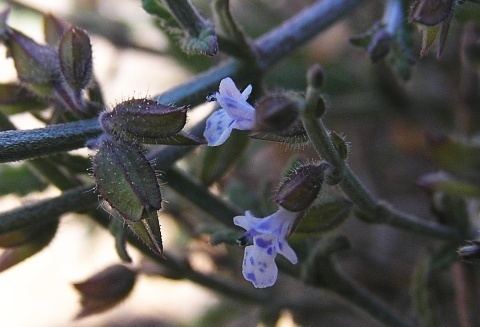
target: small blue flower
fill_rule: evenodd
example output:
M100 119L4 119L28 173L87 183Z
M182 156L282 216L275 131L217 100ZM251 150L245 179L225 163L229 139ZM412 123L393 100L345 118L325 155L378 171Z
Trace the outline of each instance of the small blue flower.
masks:
M233 129L246 130L251 130L255 124L255 108L246 101L252 90L252 86L248 85L241 94L231 78L227 77L220 82L219 88L219 92L215 93L211 98L215 99L221 108L215 111L207 120L204 135L209 146L217 146L223 144L230 135Z
M292 212L280 207L275 213L265 218L256 218L247 210L244 216L238 216L234 217L234 224L247 230L244 237L254 244L245 247L242 272L245 279L249 281L257 288L264 288L272 286L276 281L278 273L278 269L275 262L275 258L278 252L289 260L292 264L296 264L298 261L297 255L287 242L286 239L290 232L293 225L299 214L298 212Z

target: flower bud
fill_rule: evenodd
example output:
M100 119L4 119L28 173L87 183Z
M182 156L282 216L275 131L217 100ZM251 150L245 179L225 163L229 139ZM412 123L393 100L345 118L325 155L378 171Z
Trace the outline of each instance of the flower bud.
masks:
M150 144L160 144L166 137L173 136L179 132L185 126L187 109L184 107L177 108L160 104L153 100L143 99L131 99L118 104L112 111L104 112L99 118L101 126L106 133L121 139Z
M382 59L387 55L390 50L391 43L392 39L391 35L383 29L382 29L374 34L367 48L367 52L369 53L370 58L372 62L376 62Z
M72 284L81 296L80 302L82 306L81 311L76 315L75 319L80 319L90 315L106 311L124 300L132 290L135 284L136 278L136 272L125 266L119 264L108 267L82 282Z
M316 198L321 188L324 176L325 165L309 165L298 167L294 172L287 176L279 188L275 198L277 203L282 207L290 211L299 212L307 209L313 202Z
M133 144L116 141L107 136L103 136L100 142L99 150L93 159L93 169L98 191L102 197L112 207L121 214L124 219L132 221L138 221L147 217L152 212L159 210L161 206L162 199L158 182L155 173L150 164L143 154L142 149L138 146Z
M59 54L61 71L66 80L71 87L76 90L83 90L88 84L92 77L92 52L90 40L86 32L76 27L72 27L63 34L59 46Z
M256 123L255 130L266 132L274 132L286 130L288 128L298 119L298 102L283 94L271 94L273 95L268 95L260 99L257 103L255 113L256 114L255 121Z
M470 241L468 245L465 245L461 247L457 250L457 252L461 259L466 260L471 260L469 261L475 260L479 260L480 258L480 241Z
M410 19L414 22L424 25L429 26L433 26L441 23L447 19L451 14L456 0L417 0L413 5L410 15Z

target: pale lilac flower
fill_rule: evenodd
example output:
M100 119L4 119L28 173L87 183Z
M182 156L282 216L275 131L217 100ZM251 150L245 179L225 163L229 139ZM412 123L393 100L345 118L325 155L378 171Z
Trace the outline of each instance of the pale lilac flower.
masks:
M255 124L255 108L246 101L252 90L252 86L248 85L241 94L231 78L227 77L220 82L219 89L211 98L216 100L221 109L215 111L207 120L204 135L209 146L217 146L223 144L230 135L233 129L246 130L251 130Z
M278 252L295 265L298 261L297 255L289 245L286 240L299 213L289 211L281 207L275 213L265 218L256 218L247 210L244 216L240 216L234 217L234 224L243 228L247 231L244 236L249 242L254 244L245 247L243 266L242 270L244 278L249 281L257 288L264 288L272 286L276 281L278 273L278 269L275 262L275 258Z

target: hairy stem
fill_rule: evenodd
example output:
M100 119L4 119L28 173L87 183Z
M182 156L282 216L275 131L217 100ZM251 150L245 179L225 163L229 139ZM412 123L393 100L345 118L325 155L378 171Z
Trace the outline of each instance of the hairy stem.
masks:
M442 239L460 239L459 233L454 229L431 222L425 220L410 214L402 212L394 208L386 202L375 199L362 183L344 160L340 156L333 143L329 133L322 120L317 118L315 112L314 107L306 105L301 114L302 121L309 138L319 156L329 162L335 169L336 174L339 179L339 185L345 193L368 219L370 222L387 224L421 234ZM307 93L307 104L311 102L308 97L314 95L315 90L310 87Z
M326 1L318 1L281 25L277 28L259 38L255 43L259 54L258 65L262 70L266 70L320 32L324 30L359 5L362 0L330 0ZM45 128L25 131L0 132L0 162L6 162L26 159L57 152L70 150L84 146L85 141L101 133L100 127L96 119L49 126ZM197 105L205 101L205 97L216 89L220 80L228 76L243 81L258 75L258 71L250 69L237 60L227 60L226 62L197 76L191 81L170 90L155 98L160 102L168 104L174 103L178 105Z

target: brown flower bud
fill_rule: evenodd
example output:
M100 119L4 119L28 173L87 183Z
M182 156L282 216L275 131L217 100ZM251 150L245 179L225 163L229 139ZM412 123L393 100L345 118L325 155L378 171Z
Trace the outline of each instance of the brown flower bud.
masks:
M275 199L278 204L289 211L298 212L305 210L311 205L316 198L321 188L324 176L325 165L312 165L310 164L297 168L294 172L287 176L278 189Z
M75 319L80 319L90 315L106 311L124 300L132 290L135 284L136 278L136 272L125 266L119 264L108 267L82 282L72 284L81 296L80 302L82 306L81 311L76 315Z
M255 130L265 132L277 132L286 130L298 119L298 102L287 95L283 94L271 94L262 98L257 102L255 111L256 117L255 119L256 123Z

